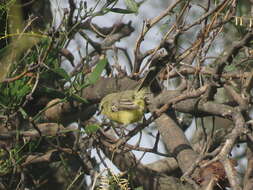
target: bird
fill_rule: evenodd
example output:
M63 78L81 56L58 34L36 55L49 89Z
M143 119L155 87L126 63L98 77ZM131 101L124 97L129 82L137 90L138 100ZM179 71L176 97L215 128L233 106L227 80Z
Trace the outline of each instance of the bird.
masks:
M130 124L138 121L142 120L144 114L146 110L146 105L145 98L146 100L147 89L145 88L140 89L142 90L127 90L115 93L108 94L108 95L103 98L100 104L100 109L102 114L106 116L109 119L117 122L124 125Z

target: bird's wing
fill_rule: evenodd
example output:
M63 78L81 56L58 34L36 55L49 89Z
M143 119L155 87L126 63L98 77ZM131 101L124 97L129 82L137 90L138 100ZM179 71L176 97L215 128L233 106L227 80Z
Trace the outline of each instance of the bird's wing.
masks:
M113 100L112 107L112 111L115 111L113 112L117 111L130 110L134 110L139 109L139 106L134 103L133 100L134 99L120 98L118 99L114 101Z

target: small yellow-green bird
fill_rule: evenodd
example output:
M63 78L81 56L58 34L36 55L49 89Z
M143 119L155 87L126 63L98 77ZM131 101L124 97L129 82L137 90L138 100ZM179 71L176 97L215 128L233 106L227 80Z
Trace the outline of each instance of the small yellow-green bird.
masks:
M103 98L100 104L100 109L102 114L106 116L109 119L125 125L136 122L141 120L145 112L146 108L146 104L145 100L147 92L147 88L143 88L140 90L128 90L116 93L113 93L108 95Z

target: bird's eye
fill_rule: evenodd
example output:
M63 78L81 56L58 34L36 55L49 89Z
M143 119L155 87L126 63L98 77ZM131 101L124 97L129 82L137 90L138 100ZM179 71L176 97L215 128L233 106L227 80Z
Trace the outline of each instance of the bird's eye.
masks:
M117 112L118 110L117 106L113 105L111 107L112 112Z

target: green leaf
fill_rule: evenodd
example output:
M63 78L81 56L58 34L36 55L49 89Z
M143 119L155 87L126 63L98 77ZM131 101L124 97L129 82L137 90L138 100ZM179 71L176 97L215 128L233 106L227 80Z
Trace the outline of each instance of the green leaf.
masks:
M99 125L89 125L85 126L85 131L87 134L91 134L96 132L100 127Z
M25 77L23 78L22 78L6 84L2 83L0 83L0 104L3 106L16 106L20 104L21 104L25 97L30 91L32 87L28 83L29 78Z
M87 80L88 80L88 84L91 85L95 84L98 80L99 79L101 74L108 62L109 61L105 58L101 60L100 60L93 71L88 77Z
M53 72L57 74L61 77L68 81L70 81L70 77L66 71L64 69L60 68L54 68L56 69L51 69Z
M20 112L24 119L25 117L26 119L29 118L29 117L25 110L21 107L19 109Z
M72 99L82 103L86 103L84 104L90 103L88 101L80 96L79 96L76 94L71 94L70 98L72 98Z
M126 14L132 14L137 12L128 9L114 8L110 9L107 9L107 10L115 13Z
M138 11L138 7L139 9L138 4L135 0L125 0L125 5L126 3L127 8L135 13L139 12Z

